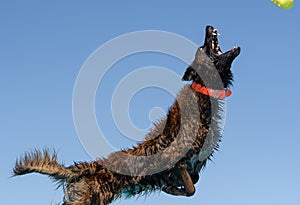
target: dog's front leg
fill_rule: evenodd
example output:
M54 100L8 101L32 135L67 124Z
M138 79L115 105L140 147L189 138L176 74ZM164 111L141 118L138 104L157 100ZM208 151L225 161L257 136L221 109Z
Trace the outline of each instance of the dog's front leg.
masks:
M192 180L190 175L187 170L187 166L185 162L183 161L182 161L178 163L174 169L176 176L177 174L179 179L180 177L180 184L181 184L183 188L177 187L176 185L165 187L162 190L167 193L172 195L181 196L190 196L194 195L195 191L195 188Z
M175 186L170 186L162 188L162 191L166 192L165 193L177 196L187 196L187 194L185 190L183 189L181 189Z
M190 196L194 195L195 191L194 183L193 182L190 175L187 170L187 165L185 161L182 161L178 163L177 168L180 175L182 179L184 188L186 193L186 196Z

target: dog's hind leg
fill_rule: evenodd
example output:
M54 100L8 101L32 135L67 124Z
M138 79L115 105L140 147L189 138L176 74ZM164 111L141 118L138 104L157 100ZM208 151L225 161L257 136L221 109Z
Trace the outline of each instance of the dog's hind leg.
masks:
M62 205L107 205L107 202L104 201L99 198L100 197L93 196L92 198L88 197L89 198L83 198L79 200L72 202L68 201L64 201Z
M64 201L62 205L106 205L106 203L102 201L101 202L99 198L95 198L85 197L87 198L83 198L79 200L72 202L68 201Z
M63 205L103 205L99 203L92 203L93 196L95 195L94 192L93 180L90 180L90 178L84 177L76 181L68 181L65 188L65 195Z
M64 201L62 205L99 205L101 204L97 204L91 203L91 202L90 198L84 198L77 200L73 202L69 201Z

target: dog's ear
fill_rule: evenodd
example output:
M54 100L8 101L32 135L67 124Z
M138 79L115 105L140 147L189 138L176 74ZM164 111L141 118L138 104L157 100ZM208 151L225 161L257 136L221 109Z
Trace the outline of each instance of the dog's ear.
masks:
M195 79L195 78L197 75L196 71L190 66L186 69L186 70L183 77L182 76L182 81L190 81L194 79Z

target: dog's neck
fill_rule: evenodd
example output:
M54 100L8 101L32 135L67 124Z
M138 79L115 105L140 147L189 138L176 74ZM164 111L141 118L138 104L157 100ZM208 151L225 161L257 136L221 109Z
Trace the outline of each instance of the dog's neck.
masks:
M208 88L202 85L195 82L193 82L191 86L192 89L199 93L212 97L216 99L223 99L230 96L232 93L232 91L228 89L220 90Z

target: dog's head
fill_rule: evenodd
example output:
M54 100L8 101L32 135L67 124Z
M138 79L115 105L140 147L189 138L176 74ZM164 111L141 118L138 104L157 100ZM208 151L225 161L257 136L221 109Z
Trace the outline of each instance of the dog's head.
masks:
M203 45L198 49L196 54L195 59L191 65L187 69L181 80L188 81L192 81L204 85L209 88L218 89L226 88L232 85L233 77L231 70L231 66L233 61L240 53L240 47L236 47L224 53L221 51L220 46L218 42L218 30L211 26L207 26L206 29L205 41Z

